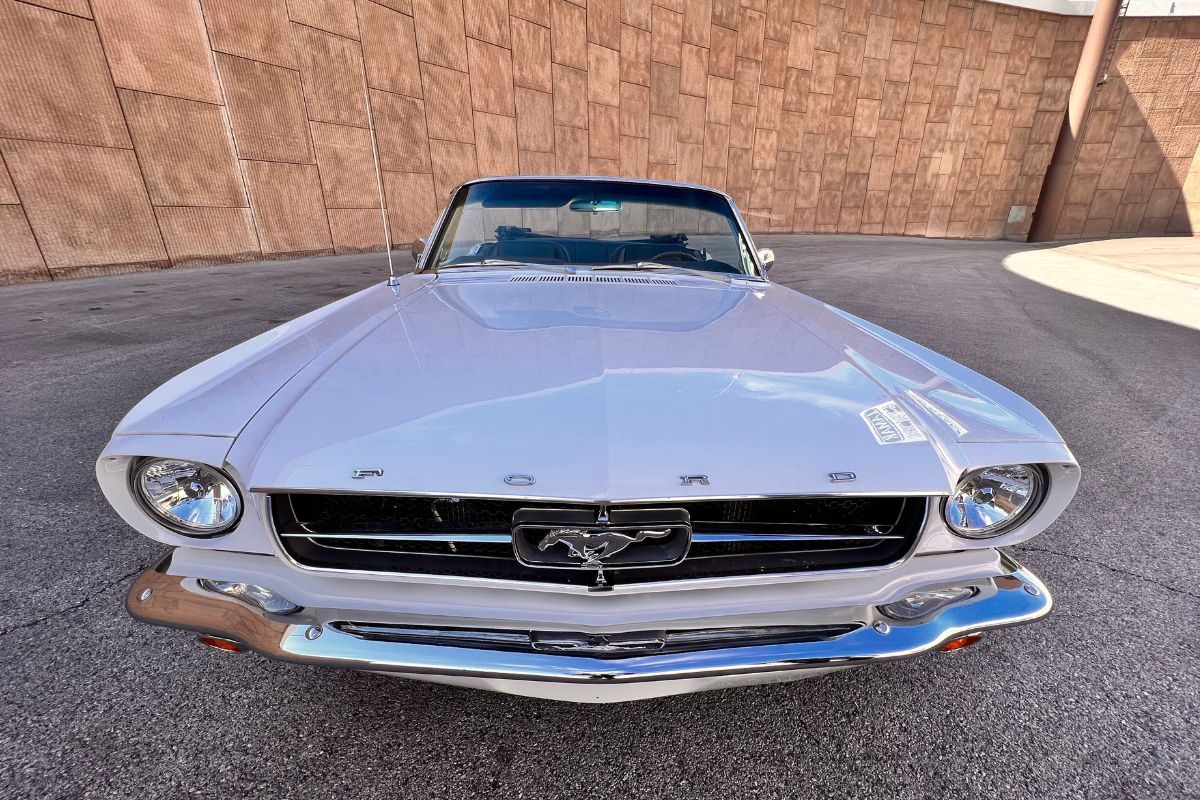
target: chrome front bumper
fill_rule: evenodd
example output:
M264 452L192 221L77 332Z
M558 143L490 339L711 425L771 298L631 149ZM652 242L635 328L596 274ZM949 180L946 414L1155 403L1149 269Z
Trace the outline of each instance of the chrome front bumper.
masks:
M328 623L334 619L354 620L327 609L305 609L288 616L267 615L244 604L200 589L194 578L168 574L161 566L141 574L127 597L127 608L137 620L224 638L270 658L299 663L341 667L539 697L586 702L609 702L661 696L729 686L800 679L831 670L912 656L936 650L950 640L963 635L1037 620L1050 612L1052 597L1039 579L1005 554L1000 559L1004 574L973 583L986 585L977 596L916 622L885 621L878 615L863 620L863 627L831 640L739 646L612 658L362 639Z

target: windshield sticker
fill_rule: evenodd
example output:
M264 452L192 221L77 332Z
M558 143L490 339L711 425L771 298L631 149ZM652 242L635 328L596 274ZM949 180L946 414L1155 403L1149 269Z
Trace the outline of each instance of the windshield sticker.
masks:
M928 412L946 425L957 437L961 437L967 433L968 429L932 402L923 396L911 390L905 390L910 398Z
M881 445L926 441L926 436L907 413L894 401L889 401L862 411L861 416L867 424L877 442Z

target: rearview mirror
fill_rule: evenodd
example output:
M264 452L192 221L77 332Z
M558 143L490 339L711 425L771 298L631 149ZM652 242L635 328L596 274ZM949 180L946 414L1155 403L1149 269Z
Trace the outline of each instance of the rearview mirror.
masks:
M758 258L765 270L769 272L773 265L775 260L775 255L772 249L768 248L762 248L757 251Z
M602 213L606 213L619 212L622 207L621 201L612 199L607 200L595 199L588 200L582 199L575 199L570 202L569 207L571 211L579 212Z

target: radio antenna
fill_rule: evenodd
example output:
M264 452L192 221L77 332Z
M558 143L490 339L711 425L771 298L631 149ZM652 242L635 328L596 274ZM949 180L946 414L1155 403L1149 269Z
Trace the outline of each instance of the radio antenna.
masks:
M378 147L366 75L365 62L360 54L360 64L363 76L364 98L366 105L370 138L380 206L381 220L384 235L389 275L388 286L398 286L398 279L394 271L389 223L386 206L384 189L378 153Z

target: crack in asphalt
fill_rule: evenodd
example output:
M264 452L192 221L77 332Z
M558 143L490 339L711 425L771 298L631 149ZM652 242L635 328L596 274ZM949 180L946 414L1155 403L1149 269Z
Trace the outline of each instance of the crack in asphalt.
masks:
M1067 553L1046 548L1021 544L1013 548L1024 551L1039 552L1059 556L1066 559L1080 561L1102 567L1119 574L1147 582L1174 593L1200 600L1200 595L1165 583L1145 575L1116 567L1102 561L1077 554Z
M131 571L118 577L87 594L78 602L52 612L44 616L22 623L5 628L0 628L0 637L4 637L13 632L34 627L38 625L84 607L94 598L125 581L137 575L149 566L143 563Z

